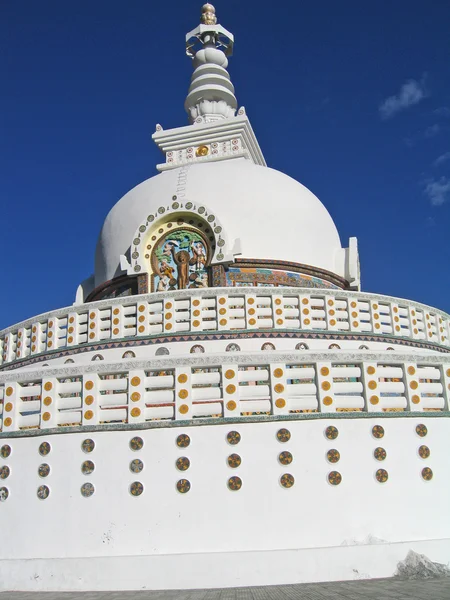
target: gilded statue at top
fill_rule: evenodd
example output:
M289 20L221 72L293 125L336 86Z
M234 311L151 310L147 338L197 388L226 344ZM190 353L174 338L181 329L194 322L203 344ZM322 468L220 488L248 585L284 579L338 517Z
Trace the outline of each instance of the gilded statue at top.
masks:
M217 18L215 14L215 7L208 3L204 5L203 4L202 11L201 20L201 24L208 25L215 25L217 22Z

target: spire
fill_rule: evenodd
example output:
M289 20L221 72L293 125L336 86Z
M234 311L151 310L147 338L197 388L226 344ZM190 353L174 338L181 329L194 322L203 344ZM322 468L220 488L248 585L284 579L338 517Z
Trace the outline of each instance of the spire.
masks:
M211 122L229 118L234 116L237 108L237 102L234 92L234 88L227 71L228 61L227 56L231 56L234 39L232 34L218 24L214 6L206 3L202 8L201 23L186 36L186 54L193 59L194 71L185 104L185 108L188 114L190 122L194 124Z

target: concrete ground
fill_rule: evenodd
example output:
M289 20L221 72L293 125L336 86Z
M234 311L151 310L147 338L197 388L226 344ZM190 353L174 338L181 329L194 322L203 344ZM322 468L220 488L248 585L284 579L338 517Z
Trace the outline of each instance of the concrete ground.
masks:
M361 580L341 582L316 583L263 587L229 588L212 590L140 591L87 592L0 592L0 600L450 600L450 577L419 581L395 579Z

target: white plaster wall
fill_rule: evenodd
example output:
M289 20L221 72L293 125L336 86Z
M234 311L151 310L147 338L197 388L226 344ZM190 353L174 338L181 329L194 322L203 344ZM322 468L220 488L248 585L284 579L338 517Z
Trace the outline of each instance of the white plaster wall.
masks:
M97 244L95 266L95 286L111 279L119 273L120 254L125 254L131 244L136 230L147 217L161 206L167 207L171 204L173 195L178 193L178 200L182 202L190 201L198 205L203 204L217 215L231 244L239 237L242 244L242 257L293 261L322 268L346 277L342 265L337 266L336 259L341 248L338 232L328 211L316 196L300 183L276 170L256 165L244 158L231 160L190 165L186 170L187 176L184 194L176 192L180 169L173 169L157 175L141 183L125 195L112 209L106 218Z
M0 560L173 555L199 553L224 553L327 548L364 543L374 538L389 544L437 541L450 538L448 466L450 422L447 418L428 418L424 415L421 419L399 417L380 419L325 419L209 426L175 427L132 431L66 434L1 440L11 444L13 453L1 463L10 465L12 475L1 483L11 490L8 500L0 504L0 530L5 543L0 546ZM127 488L134 479L142 482L146 489L140 497L131 497ZM227 479L236 474L243 479L243 488L235 493L227 489ZM287 471L297 479L294 487L286 490L279 485L279 477ZM290 442L282 445L276 438L276 431L284 425L293 433ZM183 496L176 491L176 481L183 477L190 479L192 490ZM175 467L176 458L184 455L191 459L191 468L182 474ZM237 446L229 446L225 436L231 428L239 431L243 438ZM179 432L191 435L191 445L185 450L177 448L175 441ZM130 451L128 444L133 435L141 435L145 443L141 452ZM97 488L91 499L81 497L80 486L90 480ZM329 448L338 448L342 459L335 465L329 465L325 456ZM242 466L232 470L225 461L232 451L242 456ZM88 455L81 451L81 441L90 436L96 441L95 451ZM294 462L286 467L279 464L277 457L282 450L292 451ZM327 481L327 473L335 469L342 474L343 482L334 488ZM130 473L129 461L139 457L146 466L140 475ZM37 469L41 462L48 462L53 472L45 479L38 478ZM88 458L97 466L91 476L81 474L80 465ZM52 492L47 500L39 500L35 493L40 484L47 484ZM324 436L324 429L331 424L339 428L339 437L332 442ZM372 438L371 429L374 424L383 424L386 434L380 441ZM38 446L44 439L52 444L52 452L45 458L39 455ZM373 451L378 445L387 449L387 459L380 463L373 458ZM379 467L389 472L389 481L381 485L373 476ZM420 475L423 466L432 467L434 475L433 481L425 482ZM428 436L420 439L415 432L417 422L427 423ZM424 461L416 452L422 443L431 449L431 457ZM203 574L191 585L201 587ZM173 587L177 587L176 573L173 573ZM316 578L321 579L319 564Z

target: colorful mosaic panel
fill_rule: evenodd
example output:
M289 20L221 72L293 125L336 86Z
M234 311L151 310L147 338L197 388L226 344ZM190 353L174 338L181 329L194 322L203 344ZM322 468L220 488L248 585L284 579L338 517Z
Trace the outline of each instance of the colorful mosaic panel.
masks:
M342 476L339 472L335 471L333 471L328 474L328 480L331 485L338 485L340 484L342 480Z
M190 491L191 486L190 482L186 479L182 479L177 482L176 486L179 493L184 494Z
M10 473L10 468L7 466L5 465L0 467L0 477L1 479L5 479L9 477Z
M143 470L144 466L143 462L141 460L137 459L136 459L130 462L130 471L134 473L139 473Z
M95 443L94 440L90 439L85 439L82 443L82 448L83 452L88 453L92 452L93 451L95 447Z
M42 463L38 468L38 473L39 477L43 478L47 477L50 473L50 466L46 463Z
M235 476L228 478L228 488L233 491L237 491L241 489L242 485L242 481L240 477Z
M11 452L11 447L8 445L6 444L2 446L0 450L0 456L3 458L7 458L10 456Z
M232 468L236 468L240 466L242 461L240 455L234 453L227 457L227 459L228 465Z
M95 466L93 462L91 461L84 461L82 464L81 469L83 474L88 475L90 474L95 470Z
M181 471L186 471L190 466L190 462L189 458L185 457L181 457L177 459L176 464L176 468Z
M80 489L82 497L90 497L94 494L95 490L95 488L93 484L89 482L87 482L82 485Z
M135 436L137 437L133 437L130 441L130 446L131 450L136 451L138 451L142 449L144 444L143 440L141 437Z
M381 447L377 447L374 451L374 458L379 461L382 461L386 459L387 454L385 449Z
M4 487L0 487L0 502L2 502L6 501L9 496L9 492L8 488Z
M291 436L291 435L290 431L284 428L281 428L277 433L277 438L279 442L284 443L288 442L290 440Z
M236 431L230 431L227 435L227 442L231 445L236 445L239 443L241 439L241 435Z
M239 268L232 266L226 272L226 283L227 287L248 287L252 286L261 287L291 287L314 288L341 289L339 287L323 279L296 272L272 269L244 267Z
M50 493L50 489L46 486L44 485L42 485L38 487L37 493L37 497L42 500L47 499Z
M372 434L374 438L379 439L383 438L385 433L383 427L378 425L375 425L372 429Z
M181 434L177 437L176 442L177 446L181 448L186 448L190 445L191 441L189 436L186 434Z
M415 429L416 432L418 436L423 437L425 437L426 436L428 432L427 427L423 424L418 424Z
M295 481L294 476L291 474L286 473L281 476L280 481L281 486L285 488L290 488L294 485Z
M42 454L40 455L45 456L49 454L51 450L51 447L49 443L48 442L44 442L40 444L39 449L39 454Z

